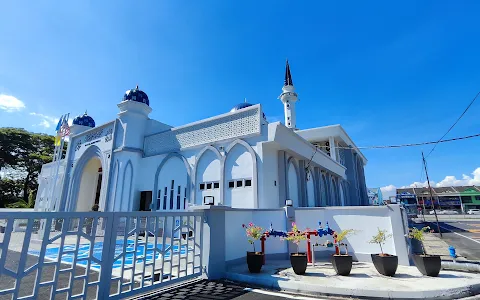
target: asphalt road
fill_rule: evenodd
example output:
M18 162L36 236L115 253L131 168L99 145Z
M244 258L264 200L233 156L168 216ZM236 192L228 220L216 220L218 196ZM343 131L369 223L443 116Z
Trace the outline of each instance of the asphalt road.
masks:
M438 222L442 231L443 239L448 244L453 246L456 248L457 254L462 256L469 260L473 260L480 261L480 220L458 220L454 221L448 221ZM436 229L435 223L432 228Z
M289 299L306 300L310 299L314 300L327 299L339 299L337 298L316 298L296 295L292 295L252 288L242 284L225 281L215 281L201 280L182 285L172 288L153 293L149 295L143 295L134 299L157 300L177 299L200 300L205 300L209 299L216 300L225 300L229 299L242 300L276 300Z

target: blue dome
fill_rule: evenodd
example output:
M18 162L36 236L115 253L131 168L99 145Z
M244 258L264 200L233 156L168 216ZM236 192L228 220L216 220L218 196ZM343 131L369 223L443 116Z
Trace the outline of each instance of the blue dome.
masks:
M148 97L146 93L140 90L139 91L138 84L135 89L127 90L123 98L124 101L131 101L140 102L145 104L149 106L149 101Z
M234 112L239 110L242 109L252 106L254 104L251 104L246 102L242 102L244 103L240 103L233 107L230 112Z
M79 125L91 127L95 127L95 122L92 117L88 116L86 111L83 115L78 116L73 119L73 124L75 125Z

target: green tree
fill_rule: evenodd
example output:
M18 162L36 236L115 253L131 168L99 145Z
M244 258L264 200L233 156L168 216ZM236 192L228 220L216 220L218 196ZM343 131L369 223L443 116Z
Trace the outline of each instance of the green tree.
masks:
M38 176L41 170L42 165L52 161L54 149L54 137L49 135L44 134L32 133L20 128L0 128L0 168L8 168L14 170L16 174L21 174L22 176L16 176L10 180L16 180L15 187L21 180L22 187L21 191L22 199L22 203L16 203L20 205L30 206L34 205L34 200L36 196L38 181ZM9 196L2 200L3 204L19 201ZM14 183L9 182L5 182L5 188L8 187ZM66 144L63 151L66 152ZM18 193L15 198L19 197Z
M19 201L23 186L23 182L20 180L15 180L7 178L3 178L1 179L0 180L0 207L6 207L10 203Z

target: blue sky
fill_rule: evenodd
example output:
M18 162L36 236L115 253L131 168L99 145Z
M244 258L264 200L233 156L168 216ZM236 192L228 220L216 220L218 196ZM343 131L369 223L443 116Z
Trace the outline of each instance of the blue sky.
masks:
M302 129L340 123L359 146L407 143L436 140L446 131L480 89L480 70L478 13L480 6L479 1L404 1L394 4L384 1L349 1L330 3L315 1L213 1L45 1L39 2L5 1L1 4L0 33L0 126L18 126L34 131L53 133L53 119L66 112L77 115L87 110L99 125L116 117L118 103L126 90L138 84L149 96L153 112L150 117L172 125L180 125L225 112L246 97L251 103L261 103L270 119L282 120L283 108L277 97L282 90L285 58L289 58L294 82L300 98L297 108L297 126ZM366 170L368 186L403 186L421 180L421 150L429 151L431 146L403 149L381 150L363 150L369 160ZM455 184L480 182L480 170L472 174L480 165L479 139L439 145L428 161L432 180L438 183L448 175ZM446 138L479 133L480 99Z

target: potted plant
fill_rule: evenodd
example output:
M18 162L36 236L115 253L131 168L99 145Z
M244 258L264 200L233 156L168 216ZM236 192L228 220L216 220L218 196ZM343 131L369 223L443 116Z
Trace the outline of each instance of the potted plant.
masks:
M378 231L376 235L372 237L371 243L380 245L381 254L371 254L372 261L377 271L381 274L387 276L393 276L397 270L398 264L398 258L397 256L384 253L383 250L382 245L386 243L384 242L393 235L387 234L387 230L380 230L378 227Z
M288 236L282 239L293 242L297 247L296 253L290 254L291 265L296 275L300 275L305 274L307 266L307 262L308 262L306 253L298 253L299 245L301 241L307 240L306 233L299 230L295 222L292 222L292 230L288 234Z
M421 244L422 254L414 254L413 257L414 262L417 268L423 275L437 277L441 269L441 259L439 255L427 255L423 244L424 238L425 240L424 233L430 231L430 227L426 226L419 230L419 229L414 227L409 229L409 238L416 240Z
M243 224L242 226L245 230L248 238L248 242L253 245L253 252L247 251L247 262L248 268L251 273L259 273L262 267L264 260L264 253L256 251L255 246L255 242L261 238L263 234L263 230L260 226L256 226L251 222L247 225Z
M354 229L347 229L338 233L334 233L334 238L339 251L332 256L332 264L337 274L338 275L347 276L351 273L352 265L353 260L351 255L348 255L348 245L342 241L349 235L354 233ZM344 247L346 253L342 254L341 252L341 247Z

